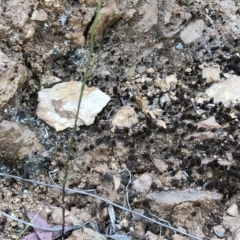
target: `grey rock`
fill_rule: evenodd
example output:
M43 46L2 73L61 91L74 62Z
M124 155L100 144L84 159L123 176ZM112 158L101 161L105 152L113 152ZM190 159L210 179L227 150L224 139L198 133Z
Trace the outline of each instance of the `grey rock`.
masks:
M236 217L239 215L238 210L238 206L237 205L233 203L234 204L230 204L232 205L227 209L227 213L229 216Z
M41 22L46 21L48 20L48 16L46 12L42 9L38 10L36 10L32 13L31 20L39 21Z
M202 36L202 33L205 25L203 20L199 19L201 20L194 21L196 22L191 23L180 33L180 37L184 44L188 44L194 41Z
M223 227L222 225L216 225L218 226L214 226L213 229L214 232L216 236L220 238L224 238L225 237L225 233L226 231Z
M193 139L192 141L198 142L196 141L203 141L203 140L216 138L218 137L217 133L209 131L205 131L207 132L197 132L189 135L184 138L184 140L190 140L192 137Z
M133 188L140 192L141 193L145 193L150 190L150 189L152 182L152 178L147 174L142 174L139 178L133 181Z
M137 68L137 72L140 74L145 73L147 70L146 66L138 66Z
M141 20L136 26L139 32L147 32L153 27L157 25L158 19L158 1L156 0L149 0L145 3L144 3L139 11L143 15Z
M233 102L240 99L240 77L235 75L230 75L230 77L226 80L225 81L213 84L210 88L209 88L204 92L211 98L215 98L213 99L217 102L221 102L220 101L226 106L228 106L232 100Z
M113 118L112 122L113 126L121 128L128 127L128 128L133 126L134 125L138 122L137 115L135 111L132 107L125 105L118 110Z
M222 126L216 122L216 121L215 117L211 117L207 119L198 123L197 122L197 127L199 128L204 127L202 128L209 129L215 128L219 129L217 128L222 128Z
M171 191L165 192L165 191L154 193L149 193L146 197L151 203L152 210L165 215L167 214L167 210L170 213L174 206L178 205L184 202L189 202L194 203L205 201L219 201L222 199L222 195L218 193L189 189L190 190L186 189L186 190Z

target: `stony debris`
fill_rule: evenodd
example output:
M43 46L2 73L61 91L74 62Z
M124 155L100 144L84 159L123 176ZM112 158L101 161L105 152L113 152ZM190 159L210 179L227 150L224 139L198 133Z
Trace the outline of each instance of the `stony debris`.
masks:
M50 75L49 75L45 74L47 75L42 75L40 79L42 85L47 86L61 82L61 79L57 77Z
M61 131L69 127L73 128L75 119L80 91L82 85L81 82L71 81L57 84L53 87L39 91L38 96L38 101L39 101L36 114L39 118L43 120L49 125L53 127L58 131ZM77 123L78 126L83 125L89 125L93 124L95 117L110 100L110 97L109 97L101 91L94 87L90 88L86 87L85 88L82 101Z
M148 0L147 2L142 5L140 10L139 11L140 15L142 15L141 19L135 27L137 28L139 32L147 32L152 28L157 25L158 19L158 4L157 0Z
M152 182L152 177L147 174L142 174L139 178L133 181L133 189L136 189L138 192L143 193L147 193L150 189Z
M24 84L27 79L27 71L26 67L21 64L19 64L16 62L7 57L7 55L0 51L0 80L1 78L0 85L0 109L2 109L5 104L11 99L19 88Z
M138 121L136 113L133 108L127 105L126 105L117 110L117 111L112 120L113 127L114 126L119 128L123 128L125 127L129 128L138 123Z
M229 216L236 217L239 215L238 210L238 206L235 204L231 204L231 206L227 209L227 213Z
M69 22L67 31L66 32L64 36L66 39L70 40L70 42L79 48L82 48L84 45L86 40L84 34L86 31L94 15L95 15L96 7L86 7L82 4L78 11L73 10L72 14L69 17L69 14L64 15L64 13L61 17L60 20L63 26L64 25L65 25L67 21Z
M31 20L36 21L38 21L43 22L48 20L48 16L46 12L42 9L38 10L33 11L31 18Z
M136 70L138 74L142 74L146 72L147 70L146 66L138 66Z
M168 165L162 160L155 158L154 157L153 162L154 164L161 174L162 173L164 172L167 171L168 167Z
M163 238L158 235L151 233L153 232L147 231L145 235L144 235L147 239L152 240L164 240L164 238Z
M119 2L114 0L110 0L106 5L106 6L101 9L99 13L99 19L97 28L95 34L96 36L100 36L106 28L112 25L118 21L127 11L128 9L127 5L127 1L125 0Z
M165 78L161 79L156 79L154 83L155 87L159 87L163 92L166 92L170 90L175 89L176 85L178 81L175 75L170 75Z
M224 229L222 225L216 225L218 226L214 226L213 229L214 232L216 236L220 238L224 238L225 237L226 229Z
M104 236L97 232L99 231L94 231L93 229L87 228L84 227L84 228L77 230L73 231L71 235L66 239L69 240L79 240L77 239L86 240L92 240L90 239L102 240L106 239L105 236Z
M218 66L214 66L216 67L207 67L203 68L202 73L202 78L207 80L205 81L208 83L210 83L219 82L220 80L220 67Z
M54 206L50 206L50 211L51 211L50 213L54 223L57 224L61 224L62 222L62 208ZM66 224L71 225L80 224L80 223L77 217L71 213L71 212L66 209L65 212L65 216Z
M236 75L230 75L229 78L221 82L213 84L210 88L208 88L205 92L210 98L214 98L214 101L218 102L222 102L222 103L227 106L231 103L229 102L236 102L236 100L240 101L240 87L239 89L240 81L240 77Z
M27 22L29 18L29 12L31 12L32 5L31 1L25 2L20 1L22 0L13 0L15 1L11 1L7 6L4 12L4 14L5 18L9 18L14 26L18 28L22 28Z
M218 129L222 128L222 126L216 122L216 121L215 117L211 117L207 119L197 123L197 128L200 129L198 128L203 128L207 130L211 129L215 128L213 129Z
M223 218L222 226L226 229L229 230L233 237L236 237L236 235L239 235L239 232L237 230L239 229L240 221L240 216L235 217L224 215ZM235 239L237 238L233 238Z
M167 128L166 123L162 120L157 120L156 125L159 127L161 127L165 129Z
M201 37L204 29L205 25L204 21L201 19L199 20L198 20L189 24L180 34L180 37L184 44L189 44L193 42L197 39Z
M139 95L134 95L134 98L136 102L141 108L143 113L148 113L149 111L149 107L146 100L145 99L141 99L143 98Z
M205 131L207 132L197 132L189 135L184 138L186 140L197 142L209 139L213 139L217 138L218 134L217 136L217 133L209 131Z
M168 219L169 215L169 212L176 206L185 202L197 203L198 202L208 202L209 206L211 204L215 205L216 201L220 201L222 199L222 195L218 193L203 191L199 190L188 189L184 190L170 191L165 191L153 193L149 193L146 197L151 203L151 208L152 210L157 212L159 216L163 217Z
M15 123L4 120L0 123L0 142L1 140L0 150L2 158L5 159L13 160L19 159L21 160L28 156L31 159L32 156L34 156L34 153L39 151L43 153L45 151L43 146L39 143L35 133L30 130L25 126L19 123Z

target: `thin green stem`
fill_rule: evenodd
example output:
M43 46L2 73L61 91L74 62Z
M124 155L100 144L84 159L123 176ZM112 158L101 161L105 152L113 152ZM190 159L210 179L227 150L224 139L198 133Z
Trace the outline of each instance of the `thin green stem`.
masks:
M89 69L94 47L94 36L96 29L98 21L99 14L102 3L102 0L99 0L98 3L95 19L92 26L90 38L90 49L88 55L86 66L85 70L82 84L80 92L80 95L77 108L74 125L73 129L68 145L67 160L64 173L64 176L62 188L62 209L63 207L62 216L63 220L62 225L62 237L64 233L65 219L65 194L66 184L69 179L68 173L69 175L70 158L75 138L76 131L77 127L77 123L80 109L84 91L86 83L87 83Z

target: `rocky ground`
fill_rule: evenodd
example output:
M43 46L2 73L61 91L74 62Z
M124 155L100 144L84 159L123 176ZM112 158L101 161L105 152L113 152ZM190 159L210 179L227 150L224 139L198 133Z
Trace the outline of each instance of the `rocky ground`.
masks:
M234 0L187 1L139 0L105 0L101 9L93 56L91 63L87 90L84 96L86 101L80 115L71 158L70 175L74 176L68 183L69 188L89 190L117 204L128 207L155 220L159 218L166 220L174 227L200 238L219 239L239 239L240 169L239 121L240 117L240 64L239 47L240 3ZM69 136L72 128L77 99L88 55L88 40L96 10L96 0L50 0L8 1L0 0L0 172L40 181L51 182L49 171L55 184L62 184ZM0 181L0 210L27 221L23 207L35 212L52 224L61 224L60 196L62 191L2 177ZM107 205L96 199L76 194L66 196L68 223L78 224L89 222L88 227L71 233L66 239L89 239L89 234L96 234L93 239L102 239L108 232L110 221ZM128 235L128 239L188 239L186 237L115 208L117 233ZM15 239L25 226L0 214L0 239Z

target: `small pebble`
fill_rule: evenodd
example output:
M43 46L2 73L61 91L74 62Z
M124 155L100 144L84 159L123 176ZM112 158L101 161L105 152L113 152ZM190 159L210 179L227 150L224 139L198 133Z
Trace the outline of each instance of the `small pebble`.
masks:
M239 212L238 214L238 208L236 204L231 204L231 205L227 210L227 214L234 217L238 216Z

